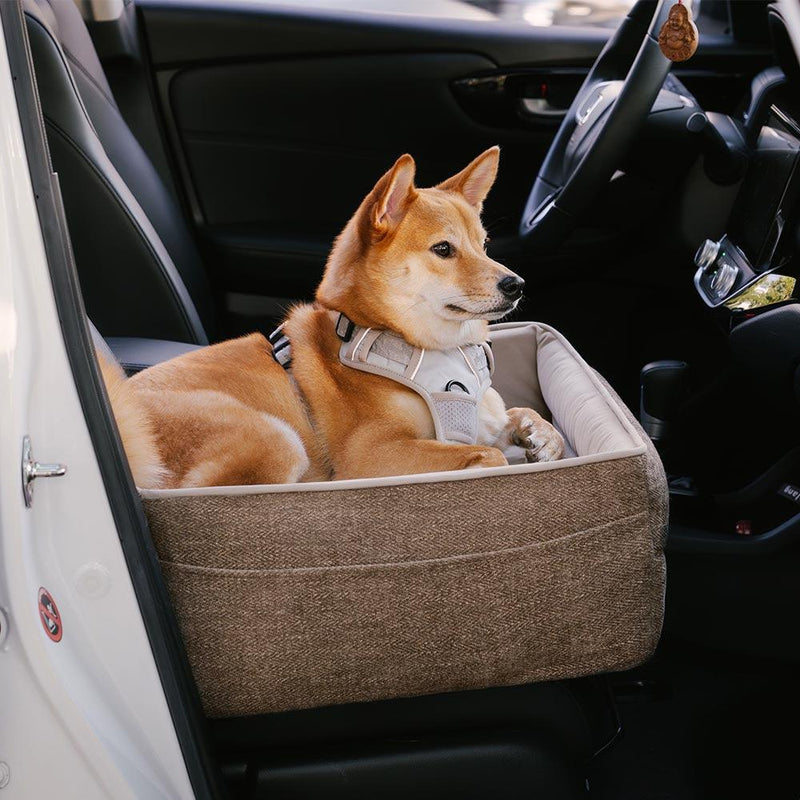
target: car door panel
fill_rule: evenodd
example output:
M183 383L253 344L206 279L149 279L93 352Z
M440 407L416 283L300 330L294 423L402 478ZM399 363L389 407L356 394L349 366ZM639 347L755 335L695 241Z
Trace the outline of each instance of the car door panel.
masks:
M448 88L452 77L492 67L488 60L467 54L378 54L297 60L287 60L194 69L179 74L171 84L171 106L207 225L213 226L266 221L280 228L302 222L312 231L335 232L382 172L392 164L386 159L410 150L419 158L422 181L428 171L434 180L440 165L427 162L425 156L443 159L447 169L488 135L464 114ZM456 130L460 132L449 153L438 145Z
M497 72L498 65L532 60L553 67L569 52L571 69L582 71L596 56L608 35L600 30L568 35L572 42L566 50L564 34L538 29L386 16L320 12L279 13L264 6L214 8L144 2L141 7L161 105L189 204L218 284L228 295L226 304L243 308L234 295L251 294L267 299L247 306L264 310L283 307L285 299L309 298L318 282L331 241L378 178L404 151L417 158L419 185L432 185L461 169L482 150L498 142L503 148L502 173L486 205L485 220L495 233L513 232L533 176L547 149L558 120L533 121L513 118L513 126L475 115L453 88L456 82Z

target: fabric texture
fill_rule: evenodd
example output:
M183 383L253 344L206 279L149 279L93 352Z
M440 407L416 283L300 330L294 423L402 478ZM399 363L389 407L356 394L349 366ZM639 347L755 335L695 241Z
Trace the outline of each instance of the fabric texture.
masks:
M665 476L657 455L622 402L557 333L542 325L508 325L493 335L497 382L510 394L506 402L545 410L544 401L579 455L533 471L520 466L418 477L414 480L341 481L312 489L257 487L143 493L145 508L203 702L209 716L231 716L565 678L628 668L647 659L659 640L664 606L667 497Z

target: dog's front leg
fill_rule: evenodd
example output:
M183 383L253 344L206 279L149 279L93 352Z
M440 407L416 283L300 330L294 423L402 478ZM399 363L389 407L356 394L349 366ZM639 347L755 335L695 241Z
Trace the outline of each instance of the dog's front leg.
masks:
M390 440L384 440L359 436L334 460L334 476L337 480L354 478L377 477L457 470L485 467L505 466L508 462L502 452L495 447L447 443L431 440L397 438Z
M513 444L523 448L526 453L526 459L530 462L558 460L563 455L564 441L558 431L537 412L528 408L514 408L506 410L504 402L498 393L490 387L484 395L479 412L479 443L492 445L502 450Z

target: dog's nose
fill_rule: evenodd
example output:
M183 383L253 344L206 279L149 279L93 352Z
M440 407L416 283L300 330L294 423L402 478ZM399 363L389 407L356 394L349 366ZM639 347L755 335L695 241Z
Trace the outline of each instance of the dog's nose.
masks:
M523 279L515 275L510 275L499 281L497 286L506 297L511 300L516 300L522 295L525 282Z

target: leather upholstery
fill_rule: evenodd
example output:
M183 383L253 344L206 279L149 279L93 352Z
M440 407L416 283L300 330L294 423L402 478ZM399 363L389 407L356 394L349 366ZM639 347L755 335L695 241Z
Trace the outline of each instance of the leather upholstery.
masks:
M108 346L118 361L129 375L140 371L146 368L195 350L201 349L201 346L178 342L154 339L149 339L133 337L111 337L106 340Z
M104 356L107 360L112 361L116 358L115 354L94 325L91 320L87 320L90 333L96 351Z
M110 361L116 360L129 376L154 365L201 348L201 346L178 342L132 337L113 337L105 340L90 320L87 321L95 349Z
M84 23L74 3L55 0L24 0L26 20L54 170L59 174L69 228L87 311L104 336L139 336L206 344L214 323L212 295L201 259L180 211L119 112Z

